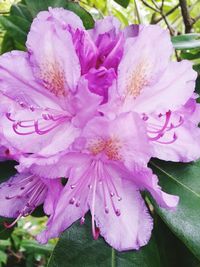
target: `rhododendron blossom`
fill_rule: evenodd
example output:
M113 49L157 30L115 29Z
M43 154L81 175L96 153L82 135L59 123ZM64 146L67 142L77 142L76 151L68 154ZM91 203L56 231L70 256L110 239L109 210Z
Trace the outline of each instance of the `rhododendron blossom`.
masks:
M92 217L92 230L95 240L99 233L95 226L95 220L100 232L100 233L110 245L119 250L137 249L141 246L145 245L149 240L152 228L152 220L139 193L140 188L149 190L161 206L173 209L177 206L178 197L169 195L163 193L157 184L156 176L145 166L151 156L151 152L142 122L137 114L130 113L121 115L118 119L111 121L101 117L91 120L84 129L74 148L78 152L73 152L65 156L65 165L68 169L67 173L69 178L68 182L61 194L54 213L51 216L47 225L47 230L39 235L38 240L45 243L49 238L56 237L76 220L80 219L83 224L86 212L90 209Z
M44 203L44 211L49 217L46 228L37 238L41 243L45 243L51 238L57 237L77 220L84 223L86 213L90 210L93 236L96 240L100 234L111 246L120 251L139 248L147 243L150 239L153 223L140 191L147 190L161 207L175 211L179 197L167 194L159 186L157 177L148 166L151 157L174 161L195 161L200 155L200 133L198 127L199 107L195 99L194 88L196 75L188 61L175 62L170 59L173 51L169 33L156 26L147 26L131 25L124 29L120 29L120 23L115 19L110 17L97 21L93 29L86 30L78 16L61 8L50 9L40 12L33 22L26 41L27 52L13 51L0 56L0 96L2 100L0 107L0 138L1 142L0 159L7 154L3 147L8 147L20 164L16 167L19 173L0 186L0 216L16 218L10 227L23 216L27 216L39 205ZM66 178L66 185L62 186L60 180L62 176Z
M132 111L137 112L145 122L147 126L147 132L151 144L154 148L153 156L166 160L187 162L198 159L200 155L200 130L198 127L199 104L196 103L194 94L195 82L197 75L189 61L174 62L169 59L172 54L172 46L168 32L156 26L140 26L137 36L126 42L123 56L118 69L118 76L115 83L109 90L109 98L107 103L100 110L107 116L113 117L120 113ZM152 37L147 41L146 40L148 35ZM135 51L141 51L136 54Z

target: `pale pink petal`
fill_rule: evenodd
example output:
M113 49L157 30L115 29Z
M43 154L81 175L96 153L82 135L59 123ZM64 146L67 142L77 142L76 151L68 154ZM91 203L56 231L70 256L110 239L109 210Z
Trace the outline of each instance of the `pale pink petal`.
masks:
M93 119L86 125L81 136L86 139L86 145L87 153L92 153L98 156L98 152L99 153L105 154L109 160L115 160L123 162L127 168L131 168L131 166L137 162L138 164L145 165L149 160L151 156L151 150L148 139L146 134L146 130L145 126L143 122L140 118L138 114L134 113L124 113L112 120L108 119L104 117L97 117Z
M0 215L4 217L12 217L25 216L30 213L38 206L43 203L47 193L47 188L41 179L29 173L25 174L18 174L12 177L7 181L1 184L0 185Z
M96 192L95 203L95 212L94 212L96 224L100 229L100 233L109 244L113 247L119 251L129 250L134 249L138 249L142 246L146 245L150 238L153 225L152 219L148 213L148 211L140 194L138 190L132 182L126 180L122 180L119 176L118 172L113 169L109 168L109 172L113 175L113 181L115 185L117 191L121 199L119 201L116 195L112 197L110 196L110 192L106 190L106 207L105 204L105 197L104 197L102 185L99 185ZM115 208L114 210L112 202L114 203ZM90 207L92 210L92 203Z
M147 168L142 168L144 169L140 169L139 172L135 172L135 174L131 178L140 190L145 190L149 191L155 200L156 200L157 204L164 208L172 210L175 210L177 206L179 201L179 197L177 196L168 194L162 191L161 187L158 184L158 180L157 176L152 173L151 169Z
M18 51L13 51L4 54L0 58L0 91L8 97L23 106L27 106L28 108L33 107L37 107L54 108L60 110L59 104L56 102L56 98L52 95L40 84L36 80L32 72L32 69L29 61L29 57L27 53Z
M188 61L184 60L181 62L171 62L165 71L161 76L159 81L155 85L145 87L144 89L134 102L134 110L138 112L142 112L147 113L154 112L156 109L158 112L166 112L169 110L173 111L185 104L193 94L195 86L195 82L197 74L192 68L192 64Z
M98 108L100 104L102 101L102 97L90 91L88 87L88 81L83 78L79 81L79 82L76 95L73 98L70 104L71 104L71 111L72 109L75 115L73 119L72 118L72 123L77 127L84 127L88 121L94 117L99 115Z
M56 209L50 218L47 224L46 230L45 230L37 236L37 240L41 243L47 243L48 239L52 238L57 237L74 222L79 219L84 217L88 209L87 201L88 197L88 193L89 189L86 182L80 195L78 191L80 187L72 187L78 180L78 179L82 179L87 178L86 173L89 167L87 160L85 166L79 166L75 169L74 169L73 173L70 177L67 184L64 188L60 194L60 197L57 203Z
M82 21L79 16L77 16L74 12L67 10L63 8L52 8L50 6L48 11L43 11L39 12L37 16L38 18L41 22L45 22L47 20L51 20L63 26L64 27L70 26L71 28L72 24L74 29L78 28L81 29L81 28L84 29L84 27Z
M138 36L134 41L132 46L128 45L126 46L123 57L119 66L118 73L118 89L121 95L125 96L128 94L137 97L140 93L142 89L147 86L151 86L155 84L159 79L163 72L166 68L169 62L172 51L172 44L170 40L170 36L168 32L157 26L151 25L152 26L143 27Z
M107 17L103 18L105 19L97 20L95 23L95 28L89 31L93 39L93 40L97 41L97 40L101 34L102 35L106 33L106 32L110 32L112 31L115 33L113 34L118 34L121 26L119 21L114 17L109 16Z
M188 162L193 161L199 159L200 155L200 129L193 123L189 121L185 121L179 128L175 129L176 139L175 141L170 144L164 144L156 142L152 142L152 145L154 149L154 157L169 161L182 162ZM166 133L162 139L161 142L169 141L167 140L172 140L173 138L174 131L173 130L171 131Z
M55 209L57 202L60 196L61 190L62 192L62 187L60 179L55 179L51 180L47 179L42 179L42 180L46 185L48 189L48 192L46 197L44 201L44 207L43 205L44 211L45 213L49 215L53 213Z
M80 77L80 64L72 41L72 37L69 31L59 23L56 23L56 19L54 17L54 12L52 9L45 21L44 15L40 15L34 19L28 37L26 45L30 54L30 60L32 64L34 70L34 74L36 78L40 80L41 84L50 92L58 97L67 97L70 90L75 92L77 84ZM69 13L61 9L61 12L66 12L67 15ZM40 49L38 49L38 42L40 45Z
M25 153L36 153L43 156L53 155L68 148L70 144L74 141L80 130L76 128L69 122L64 120L57 121L45 120L43 118L43 112L36 110L32 111L24 109L18 109L18 111L14 117L13 113L15 112L11 112L11 118L8 119L8 114L1 118L2 124L2 133L7 142L11 144L14 148ZM37 122L38 128L37 130L35 124ZM22 124L17 125L18 122Z

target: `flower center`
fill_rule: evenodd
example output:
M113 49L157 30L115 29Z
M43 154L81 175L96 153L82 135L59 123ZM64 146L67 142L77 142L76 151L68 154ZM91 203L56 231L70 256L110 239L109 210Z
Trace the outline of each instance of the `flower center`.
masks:
M104 152L108 159L113 160L121 160L120 150L121 146L119 140L115 138L107 138L109 139L97 138L99 139L92 140L89 145L89 150L93 155L97 155Z
M135 98L139 96L143 88L149 84L150 64L149 66L148 61L145 61L144 59L142 60L141 60L130 74L128 80L129 80L127 88L127 94L132 96Z
M48 90L55 95L59 97L60 96L64 96L66 95L65 84L65 78L64 71L58 62L55 62L45 61L45 63L42 63L40 67L39 76L40 79L42 80L45 87Z

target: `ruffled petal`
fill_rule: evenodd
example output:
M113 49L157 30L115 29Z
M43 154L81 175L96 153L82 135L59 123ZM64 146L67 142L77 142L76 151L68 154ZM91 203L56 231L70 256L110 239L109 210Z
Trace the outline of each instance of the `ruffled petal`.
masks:
M161 187L158 184L158 180L157 176L152 173L151 169L147 168L141 168L139 171L134 174L132 178L134 182L140 190L148 190L156 201L158 205L159 205L164 208L172 210L175 210L177 206L179 201L179 197L177 196L168 194L162 191Z
M76 127L80 127L81 128L85 126L87 122L95 116L99 116L98 109L99 106L102 101L102 97L91 92L88 87L88 81L83 78L79 81L79 82L76 95L73 98L70 104L71 104L71 108L74 112L74 114L76 114L72 120L72 122Z
M165 71L161 76L159 81L155 84L151 86L147 86L138 98L134 101L134 110L138 112L142 112L147 113L155 112L155 109L159 113L166 112L169 110L173 111L179 108L187 102L193 94L195 86L195 82L197 74L192 68L192 64L188 61L184 60L180 62L171 62Z
M123 57L119 66L118 73L118 89L121 95L126 96L127 94L131 95L135 98L139 95L146 86L151 86L159 80L160 76L166 68L169 62L170 57L172 53L172 44L168 32L157 26L151 26L143 27L139 34L135 40L132 46L128 45L126 46ZM135 53L135 51L140 51L140 53ZM151 36L151 38L148 37Z
M97 117L89 121L83 131L81 137L86 139L85 150L86 152L98 156L99 154L106 155L107 159L117 161L123 162L127 168L132 168L132 165L136 163L143 165L146 165L149 160L151 156L151 148L146 134L146 130L145 126L143 122L140 118L138 114L129 112L131 113L124 113L112 120L108 119L104 117Z
M104 196L103 190L103 186L99 185L96 193L95 204L95 209L94 213L97 226L100 230L100 233L109 244L113 247L119 251L129 250L134 249L138 249L143 246L148 242L150 238L153 225L152 219L148 213L147 209L141 196L137 188L131 181L123 180L119 177L119 173L114 170L113 168L109 168L109 172L113 177L113 182L118 193L120 197L118 200L116 195L110 197L110 192L106 190L106 194ZM105 204L105 198L106 200L106 207Z
M45 230L37 236L37 240L41 243L47 243L48 239L57 237L74 222L82 217L82 222L84 222L84 217L88 209L88 194L89 190L87 182L87 175L90 168L87 161L86 161L84 166L79 166L73 170L71 174L67 184L64 188L60 194L60 197L57 203L55 210L53 214L48 221L46 230ZM77 182L77 187L76 185Z
M53 109L60 110L59 103L56 103L56 98L47 92L42 85L37 82L33 74L31 64L30 66L29 57L27 53L18 51L13 51L4 54L0 58L0 91L5 95L22 106L30 108L33 107L51 108Z
M80 77L80 64L72 41L72 37L70 33L67 29L68 25L64 26L60 23L57 23L58 17L58 9L51 9L48 13L40 14L35 18L32 24L31 29L29 33L26 45L30 54L30 60L32 64L35 76L47 90L57 97L67 97L70 90L75 92L77 84ZM59 9L59 16L62 12L62 17L64 17L63 13L66 14L67 20L69 24L70 19L68 16L69 14L73 17L77 15L73 15L67 11ZM40 49L38 49L38 42L40 45Z
M96 46L89 33L86 31L80 30L78 29L74 32L72 32L73 42L76 49L76 52L78 56L81 66L81 73L82 75L86 74L89 70L90 69L95 67L98 54L98 51Z

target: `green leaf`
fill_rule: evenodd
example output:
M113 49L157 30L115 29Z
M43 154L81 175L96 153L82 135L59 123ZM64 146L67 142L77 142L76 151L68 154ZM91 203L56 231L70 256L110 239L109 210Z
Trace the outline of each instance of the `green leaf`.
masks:
M2 25L7 31L7 33L17 41L23 44L25 43L30 26L30 22L25 19L21 17L15 16L0 16L0 22Z
M14 4L11 6L10 15L12 16L16 16L21 17L31 22L32 22L32 18L33 19L31 14L26 5L19 3L18 4Z
M200 267L200 262L188 249L170 230L166 225L160 218L159 216L155 216L154 221L154 232L159 250L160 257L162 260L162 267L177 267L178 262L178 266L185 267Z
M49 7L66 7L66 0L34 0L25 0L25 2L29 11L30 11L33 17L34 18L38 13L39 12L43 10L48 10Z
M130 2L130 0L113 0L120 5L125 8L127 8Z
M4 162L0 162L0 183L4 181L13 175L16 174L16 169L13 167L17 164L16 163L15 161L6 161Z
M191 49L200 48L200 34L198 33L192 33L190 34L185 34L172 37L172 42L175 49L180 50L184 50Z
M86 29L90 29L94 27L94 20L91 14L89 13L77 3L75 3L67 2L66 7L66 9L70 10L77 14L81 19L82 20L84 25Z
M120 253L116 251L107 245L101 237L97 240L92 239L90 220L91 220L89 216L87 216L85 224L81 226L78 221L62 234L60 239L57 244L52 254L49 262L48 267L58 267L62 266L73 267L92 267L96 266L101 267L142 267L161 267L159 255L157 246L153 237L147 246L143 247L141 250L137 251L126 252Z
M165 191L180 197L180 201L176 211L168 211L165 209L160 208L153 202L157 212L177 237L179 237L182 241L193 253L200 260L200 233L199 229L200 215L200 162L185 164L176 163L168 162L164 162L159 160L155 160L151 162L151 164L153 170L158 176L162 187Z
M3 53L11 51L15 49L15 44L14 39L10 36L9 35L7 32L4 36L3 40L1 44L1 54L3 54Z
M2 262L4 264L6 264L7 260L7 256L8 258L7 253L4 252L0 250L0 266L2 266Z
M16 164L16 162L12 161L8 161L4 162L0 162L0 183L3 182L9 178L16 173L16 169L15 171L14 167ZM9 219L0 217L0 239L5 239L9 238L11 234L14 229L15 228L7 229L4 227L4 223L5 221L9 223L10 223L14 220L13 219Z

